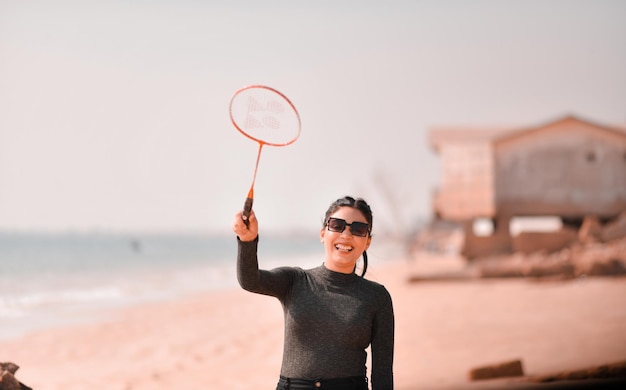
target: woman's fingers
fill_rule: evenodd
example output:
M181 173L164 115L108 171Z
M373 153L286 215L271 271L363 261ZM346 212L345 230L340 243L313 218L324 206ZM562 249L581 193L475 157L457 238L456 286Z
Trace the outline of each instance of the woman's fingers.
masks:
M248 218L248 225L247 227L243 219L243 211L238 211L235 215L232 225L232 229L234 233L238 236L241 241L252 241L257 237L258 233L258 222L253 210Z

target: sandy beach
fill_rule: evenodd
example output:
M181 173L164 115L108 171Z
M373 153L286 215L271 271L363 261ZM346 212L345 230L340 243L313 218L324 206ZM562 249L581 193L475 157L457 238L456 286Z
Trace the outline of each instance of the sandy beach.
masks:
M463 280L428 280L409 282L410 275L425 275L455 265L455 260L444 261L423 256L412 261L398 260L381 265L371 264L367 277L385 285L392 294L396 318L395 389L519 388L520 379L502 379L474 382L468 381L468 373L472 368L517 359L522 360L525 376L535 376L626 360L626 278L581 278L569 281L517 279ZM121 390L194 389L274 389L279 374L282 346L282 310L277 300L235 289L189 296L167 302L149 304L106 313L104 321L37 332L17 339L0 342L0 361L11 361L21 366L15 377L35 390L74 390L97 389Z

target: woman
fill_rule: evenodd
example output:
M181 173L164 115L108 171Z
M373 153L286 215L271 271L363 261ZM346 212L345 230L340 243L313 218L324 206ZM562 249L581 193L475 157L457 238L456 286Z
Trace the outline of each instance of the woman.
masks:
M363 275L367 267L367 250L370 244L373 218L370 208L364 200L345 197L333 202L325 214L324 223L320 231L320 238L325 248L325 260L321 266L307 270L295 267L282 267L270 270L259 270L257 257L258 223L253 212L250 216L246 227L241 212L237 213L232 228L238 237L238 258L237 267L239 283L245 290L278 298L283 306L285 325L283 359L277 390L316 389L351 390L367 390L366 361L366 348L371 344L372 360L371 381L373 390L393 390L393 374L394 318L391 297L383 285L365 279L355 273L357 261L362 255L364 262Z

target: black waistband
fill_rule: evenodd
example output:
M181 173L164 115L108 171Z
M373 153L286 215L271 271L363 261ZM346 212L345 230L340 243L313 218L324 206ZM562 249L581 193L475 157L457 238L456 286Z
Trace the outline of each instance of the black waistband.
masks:
M314 379L314 380L295 378L291 378L285 377L281 375L280 380L285 383L288 383L296 385L312 385L318 387L349 384L367 384L367 377L361 376L342 377L338 378L322 379Z

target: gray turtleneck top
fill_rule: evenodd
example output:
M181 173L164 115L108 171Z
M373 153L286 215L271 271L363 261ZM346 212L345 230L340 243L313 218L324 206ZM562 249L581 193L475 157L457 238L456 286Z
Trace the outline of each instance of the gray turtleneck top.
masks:
M331 271L323 265L309 270L293 267L282 267L269 270L259 270L257 254L258 238L250 242L238 241L237 275L239 283L245 290L278 298L284 309L284 348L281 375L292 378L309 379L325 379L354 376L366 376L366 349L371 343L372 363L371 381L373 390L393 390L394 314L390 295L383 285L363 278L354 273L346 274Z

